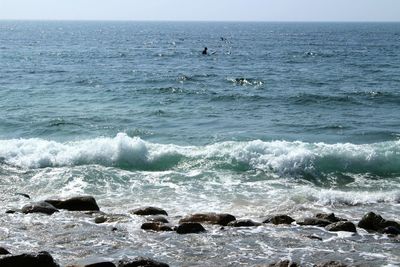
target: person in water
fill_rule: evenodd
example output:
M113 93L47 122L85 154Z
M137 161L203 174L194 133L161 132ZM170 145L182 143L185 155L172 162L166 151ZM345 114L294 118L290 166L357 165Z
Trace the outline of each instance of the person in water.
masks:
M202 53L203 55L207 55L209 53L207 52L208 48L206 47L205 47Z

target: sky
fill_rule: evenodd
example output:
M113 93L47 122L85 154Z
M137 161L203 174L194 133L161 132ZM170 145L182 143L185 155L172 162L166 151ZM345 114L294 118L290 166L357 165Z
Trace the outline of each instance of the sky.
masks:
M18 19L29 20L124 20L199 21L400 21L400 0L0 0L0 20Z

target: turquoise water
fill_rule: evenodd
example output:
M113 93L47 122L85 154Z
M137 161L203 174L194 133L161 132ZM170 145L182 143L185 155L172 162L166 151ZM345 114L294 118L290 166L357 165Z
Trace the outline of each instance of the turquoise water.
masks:
M35 201L57 196L65 197L80 194L94 195L105 212L126 214L130 208L147 205L162 206L175 216L202 211L230 212L238 217L259 220L270 213L287 213L297 218L319 212L334 212L355 222L366 212L375 211L387 218L399 220L400 208L400 23L187 23L101 22L29 22L1 21L0 28L0 202L4 210L21 206L27 201L16 196L16 192L29 193ZM92 220L67 213L45 219L39 216L12 215L0 218L0 244L27 250L47 248L64 264L93 257L115 259L122 255L143 254L161 259L175 266L202 264L221 265L260 264L283 258L291 258L306 265L325 258L346 258L373 266L400 264L397 242L364 233L355 237L344 237L324 232L317 233L327 238L322 245L302 237L300 227L295 230L265 226L260 229L230 231L226 234L212 228L208 235L193 237L177 237L173 234L149 235L139 230L141 219L132 216L114 224L124 230L125 235L99 235L97 229ZM211 54L205 57L200 53L206 45ZM69 224L78 224L76 232L66 229ZM48 227L62 233L55 236L47 232ZM89 240L105 244L94 248ZM133 252L127 248L133 243L139 247ZM84 240L78 238L83 232L89 236ZM30 230L20 232L21 223ZM39 231L43 236L32 235Z

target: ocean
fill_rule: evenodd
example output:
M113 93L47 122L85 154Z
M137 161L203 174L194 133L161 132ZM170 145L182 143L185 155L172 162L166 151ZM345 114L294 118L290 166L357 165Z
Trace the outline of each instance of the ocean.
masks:
M62 265L87 263L96 259L114 261L123 257L146 256L177 266L258 266L287 258L306 266L329 259L367 266L400 266L399 239L357 228L357 234L330 232L318 227L264 225L250 228L227 228L205 225L207 233L179 235L174 232L156 233L140 230L143 217L130 214L129 210L144 206L156 206L168 211L170 221L176 224L180 217L197 212L221 212L260 222L269 214L287 214L296 219L322 212L332 213L356 223L370 210L388 219L400 221L400 23L265 23L179 22L86 22L0 21L0 245L16 252L47 250ZM5 214L6 210L20 208L31 201L15 193L27 193L33 201L82 195L94 196L103 212L120 215L121 219L101 224L94 223L93 216L84 213L63 211L49 216L41 214ZM203 47L208 47L209 55L202 55ZM310 234L322 239L309 239Z

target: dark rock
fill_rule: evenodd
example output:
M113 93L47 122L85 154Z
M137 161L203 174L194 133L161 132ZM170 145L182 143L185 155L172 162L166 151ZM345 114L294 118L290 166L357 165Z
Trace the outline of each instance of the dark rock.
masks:
M99 216L95 217L94 221L96 224L100 224L106 222L108 219L108 217L104 215Z
M0 255L4 255L11 254L9 251L2 247L0 247Z
M165 263L159 262L149 258L139 257L132 260L120 260L118 263L118 267L169 267L169 265Z
M169 226L159 222L147 222L142 224L141 229L145 230L160 231L173 231L173 229Z
M114 232L118 230L118 228L114 227L110 230Z
M99 211L99 208L97 204L95 199L91 196L80 196L64 200L46 200L44 201L51 204L55 207L59 209L65 209L71 211Z
M269 217L262 222L264 223L272 223L276 225L283 224L290 224L294 221L295 221L294 219L287 215L274 215Z
M333 223L326 226L325 229L329 231L343 231L352 232L356 233L357 232L356 227L352 222L344 221L338 221L340 222Z
M281 261L274 263L268 265L267 267L299 267L299 265L297 263L289 261L290 260L285 260Z
M310 218L305 218L297 220L296 223L300 225L306 225L317 226L324 227L330 224L331 224L331 222L327 220L323 219L321 219L314 217L308 217Z
M187 223L183 223L179 225L176 229L176 232L179 234L183 234L196 233L205 232L206 231L204 227L199 223L193 223L189 222Z
M195 214L189 215L183 218L178 222L180 223L193 222L201 223L216 224L220 225L225 226L231 221L235 221L236 219L233 215L227 214L207 213L197 213L199 214Z
M394 221L390 221L383 219L383 217L372 212L368 212L370 213L365 214L358 224L358 227L365 229L368 231L381 231L385 228L391 226L395 227L400 229L400 224Z
M385 228L382 231L382 233L392 235L400 235L400 228L398 228L393 226L389 226Z
M151 222L169 223L169 222L164 216L160 216L154 215L156 216L151 216L147 218L146 219Z
M17 212L14 210L8 210L4 213L9 214L13 214Z
M138 215L143 215L141 216L148 215L164 215L168 216L167 212L165 210L155 207L144 207L136 209L129 211L133 214Z
M47 252L43 251L44 252L25 254L6 256L0 258L0 266L3 267L54 267L58 267L59 265L54 262L54 260L51 255Z
M348 265L340 263L342 262L332 261L328 261L330 262L320 263L322 264L317 264L316 267L347 267Z
M26 205L22 208L22 212L26 214L31 213L44 213L50 215L58 211L59 210L52 205L46 202L35 202L37 203L33 203Z
M110 262L98 262L100 263L95 263L83 266L86 267L116 267L116 265L114 263Z
M338 222L341 221L347 221L347 220L342 218L336 217L334 213L328 213L330 214L324 213L317 213L315 217L317 218L326 220L331 222L332 223Z
M229 223L228 222L228 226L237 227L249 227L260 226L261 224L257 222L251 221L253 220L244 219L242 220L236 220Z

